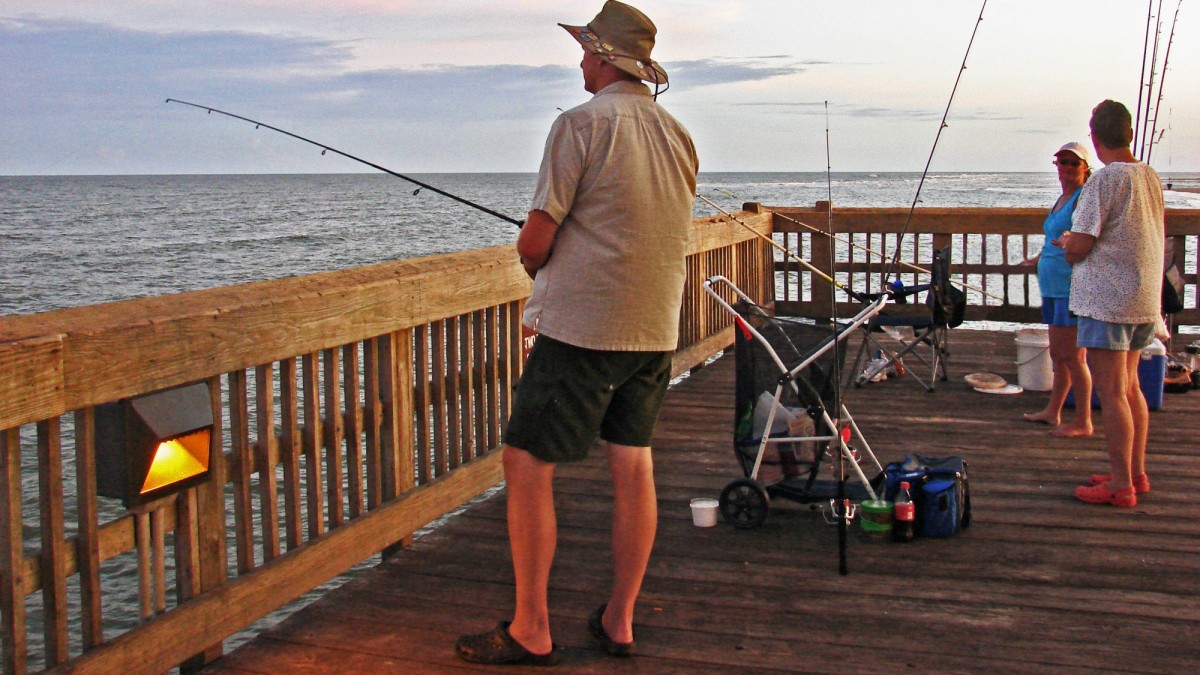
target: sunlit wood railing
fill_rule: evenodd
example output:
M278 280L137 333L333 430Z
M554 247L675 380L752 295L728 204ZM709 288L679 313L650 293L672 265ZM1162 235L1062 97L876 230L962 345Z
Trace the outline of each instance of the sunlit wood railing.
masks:
M968 306L967 320L1040 323L1040 297L1036 285L1036 266L1021 264L1036 255L1042 246L1045 209L1019 208L916 208L904 236L908 208L833 208L831 217L826 201L811 207L764 207L749 203L746 208L759 213L775 214L773 228L777 240L828 275L831 271L830 237L812 230L834 231L832 277L855 291L878 292L898 243L902 241L897 271L906 285L929 280L905 264L928 269L934 249L951 246L952 278L967 285ZM1173 316L1177 325L1200 326L1200 312L1197 301L1197 243L1200 238L1200 209L1167 209L1165 233L1175 241L1175 260L1185 278L1184 310ZM830 311L829 285L796 263L777 254L777 305L783 313L824 315ZM838 314L843 315L856 309L845 294L839 293Z
M371 556L403 545L412 533L502 480L498 449L512 385L522 369L520 312L531 286L508 246L224 288L0 319L0 610L4 673L43 668L97 672L160 672L181 664L186 672L219 656L225 638ZM96 494L94 406L196 381L209 382L215 427L210 449L214 481L129 512ZM773 289L769 249L748 227L719 218L695 220L675 373L683 373L733 341L730 322L702 292L702 279L723 274L767 302ZM769 234L769 215L742 214L746 224Z

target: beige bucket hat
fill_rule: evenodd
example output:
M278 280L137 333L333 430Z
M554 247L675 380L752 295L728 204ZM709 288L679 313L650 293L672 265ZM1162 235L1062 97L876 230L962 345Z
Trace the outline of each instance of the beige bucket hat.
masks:
M586 49L605 58L621 69L643 80L660 85L668 85L668 75L661 65L651 59L651 52L655 43L656 28L649 18L632 6L613 0L607 0L601 10L587 26L560 25Z

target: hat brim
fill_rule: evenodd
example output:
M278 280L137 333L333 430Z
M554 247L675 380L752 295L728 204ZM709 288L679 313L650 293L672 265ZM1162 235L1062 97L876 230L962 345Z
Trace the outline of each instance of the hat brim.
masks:
M1081 155L1074 150L1070 149L1062 149L1055 153L1055 157L1066 154L1071 155L1082 161L1087 162L1089 161L1088 158Z
M605 42L588 26L575 26L559 23L585 50L603 57L608 61L622 70L644 81L662 85L668 84L668 75L658 62L649 59L641 59L618 52L614 47Z

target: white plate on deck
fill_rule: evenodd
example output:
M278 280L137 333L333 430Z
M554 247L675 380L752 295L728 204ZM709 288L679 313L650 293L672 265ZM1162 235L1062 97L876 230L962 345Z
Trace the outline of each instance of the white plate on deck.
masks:
M1017 394L1023 392L1023 387L1015 384L1007 384L1000 387L988 388L974 387L975 391L983 393L994 394Z

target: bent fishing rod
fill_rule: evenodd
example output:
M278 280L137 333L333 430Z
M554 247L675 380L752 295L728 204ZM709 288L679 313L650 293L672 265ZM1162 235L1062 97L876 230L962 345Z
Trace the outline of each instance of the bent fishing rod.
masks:
M321 148L323 156L329 151L406 181L418 186L418 190L423 188L441 195L515 225L519 228L523 226L524 221L518 220L476 203L395 171L330 146L263 122L207 106L168 97L165 103L176 103L207 111L209 114L216 113L253 124L256 128L263 127Z

